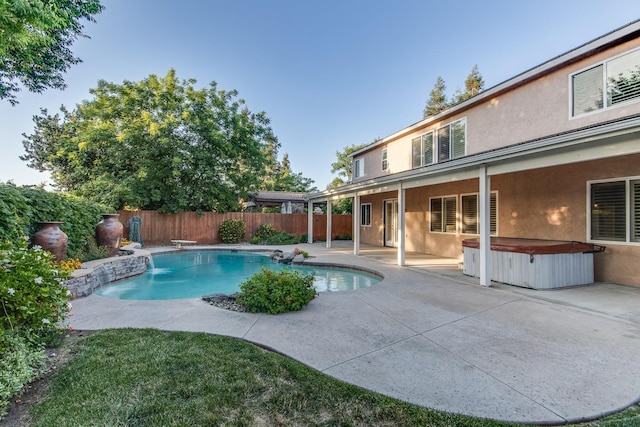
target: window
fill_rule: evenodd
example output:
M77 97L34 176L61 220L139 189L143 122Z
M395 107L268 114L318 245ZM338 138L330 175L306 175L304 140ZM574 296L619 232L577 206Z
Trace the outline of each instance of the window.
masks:
M412 168L416 168L434 163L434 156L438 162L460 157L466 155L466 119L461 119L438 129L412 139Z
M354 162L353 178L359 178L363 176L364 176L364 159L362 158L360 159L356 159Z
M581 71L571 76L572 104L572 116L574 116L615 106L619 104L638 100L640 96L640 50L636 50L611 59L586 70Z
M434 153L433 140L434 132L428 132L428 133L412 139L412 167L414 168L434 163L433 162L433 151Z
M360 215L360 225L363 226L371 226L371 203L363 203L360 207L361 210Z
M622 179L617 181L597 182L590 183L590 239L595 240L631 242L640 242L640 179Z
M438 161L443 161L464 156L466 153L466 119L461 119L437 130L437 135Z
M387 148L384 148L382 151L382 171L387 171L388 169L388 152Z
M476 194L462 195L461 200L462 209L461 228L463 234L479 234L479 222L480 218L479 199L477 192ZM497 193L493 191L490 195L490 235L497 235Z
M432 198L430 200L430 216L431 220L430 231L435 232L456 233L457 229L456 225L457 221L456 215L457 209L457 196L446 196L448 197Z

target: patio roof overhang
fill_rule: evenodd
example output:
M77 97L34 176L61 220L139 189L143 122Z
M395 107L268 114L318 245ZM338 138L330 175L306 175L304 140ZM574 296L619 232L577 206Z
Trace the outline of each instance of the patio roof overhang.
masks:
M612 157L640 153L640 115L626 118L530 141L494 150L483 152L374 179L350 184L334 189L307 194L305 200L309 202L321 202L398 190L401 186L405 189L476 178L480 175L480 167L486 167L486 172L489 176Z

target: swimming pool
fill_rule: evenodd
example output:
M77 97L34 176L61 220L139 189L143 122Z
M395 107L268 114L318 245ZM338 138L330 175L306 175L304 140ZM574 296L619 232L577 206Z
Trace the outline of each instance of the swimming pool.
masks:
M146 273L140 276L106 285L97 289L94 293L110 298L132 300L156 300L194 298L217 293L230 294L239 291L239 285L263 267L278 271L285 269L295 270L314 275L314 286L318 292L332 292L363 288L378 283L381 279L376 275L354 270L306 265L288 265L275 263L267 255L247 252L201 251L186 251L183 252L154 256L152 265Z

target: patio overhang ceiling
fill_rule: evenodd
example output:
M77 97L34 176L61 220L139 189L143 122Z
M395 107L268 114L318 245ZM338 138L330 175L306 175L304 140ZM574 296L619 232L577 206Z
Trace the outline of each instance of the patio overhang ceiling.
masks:
M554 166L640 153L640 115L599 125L522 143L490 151L479 153L378 178L346 185L335 189L307 194L305 200L312 201L338 200L345 198L395 191L401 188L405 189L478 178L480 166L487 166L487 175L496 175Z

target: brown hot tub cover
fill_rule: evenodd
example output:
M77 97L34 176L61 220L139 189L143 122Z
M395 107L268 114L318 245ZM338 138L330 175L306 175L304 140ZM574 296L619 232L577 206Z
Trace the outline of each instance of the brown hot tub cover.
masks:
M499 237L491 237L490 250L508 252L525 253L530 255L545 254L587 253L600 252L604 250L604 247L595 244L572 241L548 240ZM479 239L467 239L462 242L463 247L479 249Z

